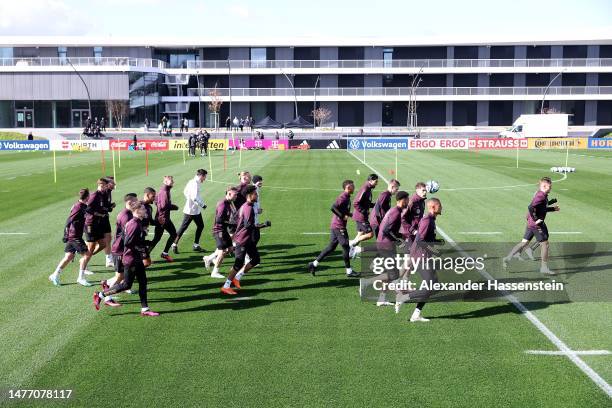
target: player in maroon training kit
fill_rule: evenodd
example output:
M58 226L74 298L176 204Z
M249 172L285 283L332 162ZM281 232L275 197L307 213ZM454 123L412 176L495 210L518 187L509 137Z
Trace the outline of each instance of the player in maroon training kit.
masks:
M509 261L516 255L528 247L530 241L535 237L537 242L541 248L541 263L540 272L549 275L555 275L555 273L549 269L548 265L549 251L549 244L548 240L549 236L548 229L544 221L548 212L560 211L560 207L556 205L552 206L558 201L556 199L548 200L548 195L552 189L552 180L548 177L543 177L539 183L539 188L528 207L528 212L526 216L527 224L524 236L521 242L516 245L511 251L502 261L505 268Z
M415 238L410 250L410 257L413 259L422 258L424 262L417 269L422 278L423 282L427 281L430 288L439 281L435 269L431 268L426 259L430 258L435 255L434 245L439 244L444 244L443 240L436 238L436 217L442 214L442 203L436 198L432 198L426 201L427 212L420 220ZM409 322L426 322L430 320L421 316L421 312L425 305L426 300L433 294L434 290L424 289L420 289L415 291L404 294L398 294L396 298L395 311L399 313L401 305L408 300L417 300L417 304Z
M231 288L232 284L237 289L241 288L240 281L243 275L251 269L259 264L260 258L257 248L257 234L260 229L271 226L270 220L260 225L255 223L255 213L253 207L258 198L257 188L252 185L245 188L246 202L241 206L235 233L233 237L236 244L235 251L235 262L221 290L223 294L234 295L238 293ZM250 260L245 266L245 258L248 254Z
M387 212L382 220L377 238L377 248L378 256L386 258L394 258L398 251L398 247L405 244L402 234L400 233L401 223L401 214L408 204L409 196L407 192L403 191L399 191L396 195L396 205ZM369 279L360 281L360 291L362 286L370 286L374 281L391 282L399 278L399 271L395 268ZM381 306L394 305L386 300L386 291L381 291L377 302L377 306Z
M90 195L88 189L84 188L79 191L79 199L72 207L64 228L64 234L63 241L66 245L64 258L60 262L53 274L49 275L49 279L55 286L60 286L59 276L63 269L74 259L75 253L79 253L81 257L79 264L79 272L77 282L84 286L92 286L85 278L86 264L92 256L82 238L85 225L85 211L87 207L86 203Z
M354 182L351 180L345 180L342 184L343 192L337 198L331 208L332 213L330 241L328 245L318 256L314 261L308 264L308 271L314 276L320 261L333 252L340 243L343 254L343 259L348 277L356 277L360 274L353 271L350 264L349 243L348 233L346 228L348 219L352 216L350 209L351 202L350 197L354 190Z
M102 292L95 292L93 296L93 303L96 310L99 310L102 300L114 294L122 292L131 288L135 279L137 279L139 284L138 291L141 304L141 316L158 316L159 314L150 310L148 306L147 295L147 279L143 260L146 253L144 229L141 222L146 215L146 210L139 201L132 201L131 207L133 218L126 223L124 234L124 248L122 260L124 268L124 277L123 281Z
M128 221L133 218L131 208L133 202L137 201L137 194L133 193L129 193L124 196L124 209L117 214L115 236L111 248L111 253L112 253L115 266L115 276L108 280L102 280L101 285L103 290L107 290L111 286L122 281L124 278L124 270L122 261L122 257L124 250L124 241L125 227ZM108 306L115 306L116 304L112 298L105 300Z
M374 207L374 203L372 203L372 191L376 186L378 182L378 175L374 174L370 174L367 181L362 186L357 193L353 203L354 211L352 217L356 223L357 229L357 235L353 240L349 241L349 253L352 258L362 252L362 248L358 246L360 242L370 239L375 236L369 221L369 210Z
M156 195L156 202L157 210L155 218L155 226L154 237L150 244L150 250L152 250L162 238L164 231L168 232L169 236L160 257L169 262L173 262L173 260L168 254L168 252L177 235L175 227L170 217L171 211L178 210L178 207L171 202L171 195L170 191L174 184L174 180L172 176L165 176L164 181L159 191Z
M378 238L379 226L382 220L387 212L391 207L391 199L397 192L400 186L399 180L393 179L388 182L387 190L383 191L378 197L372 211L369 216L369 222L374 234L374 238Z

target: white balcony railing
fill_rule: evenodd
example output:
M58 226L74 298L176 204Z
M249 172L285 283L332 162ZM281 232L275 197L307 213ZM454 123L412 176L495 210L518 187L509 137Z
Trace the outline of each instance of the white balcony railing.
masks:
M155 59L134 58L124 57L72 57L68 58L50 57L37 57L35 58L0 58L0 66L5 67L15 66L16 67L46 67L69 66L68 60L75 66L129 67L155 68L162 69L166 69L166 62Z
M481 96L485 95L500 96L543 95L546 87L420 87L415 90L416 96ZM316 93L316 97L345 96L404 96L408 97L411 93L411 88L407 87L345 87L343 88L295 88L295 96L300 97L313 97ZM547 96L562 95L612 95L612 86L559 86L548 88ZM232 97L294 97L293 88L231 88ZM210 98L210 92L214 88L189 88L187 96L192 97ZM229 88L216 88L220 96L229 96Z
M592 67L612 67L612 58L579 58L577 59L442 59L380 60L275 60L265 61L243 60L223 60L209 61L203 60L187 61L187 69L228 69L228 62L231 69L284 69L288 68L307 69L362 69L421 68L541 68Z

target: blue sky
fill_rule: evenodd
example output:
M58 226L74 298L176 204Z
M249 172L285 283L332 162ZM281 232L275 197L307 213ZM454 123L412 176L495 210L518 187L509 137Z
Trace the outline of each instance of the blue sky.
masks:
M612 28L612 0L547 0L543 1L531 0L488 1L484 0L440 1L377 1L309 0L301 2L274 0L246 1L219 0L215 1L197 0L0 0L0 35L75 35L148 37L243 37L308 36L381 36L422 37L456 35L500 35L507 34L536 35L550 33L570 33L594 29Z

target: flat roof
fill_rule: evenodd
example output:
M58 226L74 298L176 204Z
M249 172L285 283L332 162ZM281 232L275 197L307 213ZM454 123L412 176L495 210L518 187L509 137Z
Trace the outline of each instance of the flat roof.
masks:
M190 37L174 37L165 36L157 38L153 37L73 36L0 36L0 47L17 47L94 46L126 46L172 48L231 47L293 47L312 46L316 47L361 46L453 46L470 45L483 46L506 45L587 45L612 44L612 28L586 32L573 32L569 29L567 33L559 34L543 34L536 37L523 35L519 33L470 36L458 36L398 37L288 37L284 36L270 37L255 37L243 38L221 37L217 38L204 36Z

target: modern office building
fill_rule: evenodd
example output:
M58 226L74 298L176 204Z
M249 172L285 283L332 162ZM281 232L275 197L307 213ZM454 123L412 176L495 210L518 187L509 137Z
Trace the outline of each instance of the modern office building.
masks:
M280 36L270 40L171 40L70 37L0 37L0 127L81 127L91 108L92 116L109 118L108 101L122 101L127 108L124 126L141 127L146 116L153 125L164 115L174 120L186 116L195 125L211 126L209 102L213 99L221 101L220 115L222 126L227 116L253 116L256 121L268 115L280 122L287 122L299 115L311 122L314 106L325 106L332 114L327 121L341 127L383 126L406 126L408 121L408 102L415 99L418 126L491 126L510 125L521 113L539 113L544 93L544 109L572 114L571 125L612 125L612 35L603 38L477 39L450 38L445 40L331 38L325 40L284 38Z

